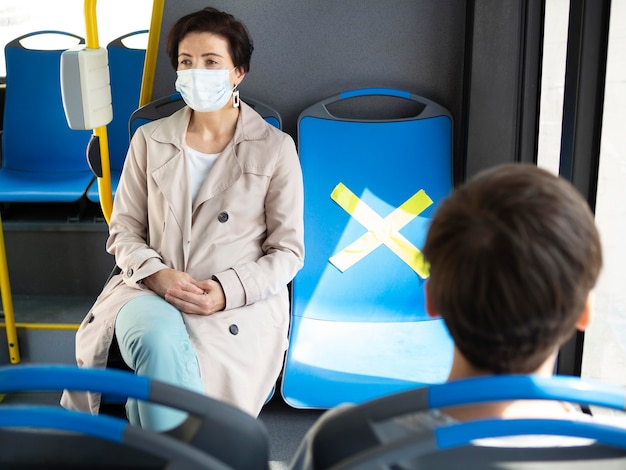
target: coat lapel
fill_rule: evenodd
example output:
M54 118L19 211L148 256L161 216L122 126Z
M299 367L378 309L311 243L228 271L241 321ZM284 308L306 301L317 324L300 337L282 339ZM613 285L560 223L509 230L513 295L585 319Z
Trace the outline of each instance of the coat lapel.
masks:
M160 143L171 144L171 152L164 152L161 145L158 152L151 152L149 161L150 174L169 205L170 211L181 232L181 240L189 240L191 233L191 197L189 191L189 185L186 166L186 156L184 150L184 139L191 114L190 109L186 107L175 113L169 118L174 125L156 127L151 136L156 141ZM187 264L189 244L182 242L184 266Z
M247 151L240 144L245 141L266 139L268 135L267 125L261 117L246 104L241 102L241 110L233 139L226 147L214 165L200 189L193 204L193 213L205 202L225 191L229 188L241 177L243 170L239 153Z

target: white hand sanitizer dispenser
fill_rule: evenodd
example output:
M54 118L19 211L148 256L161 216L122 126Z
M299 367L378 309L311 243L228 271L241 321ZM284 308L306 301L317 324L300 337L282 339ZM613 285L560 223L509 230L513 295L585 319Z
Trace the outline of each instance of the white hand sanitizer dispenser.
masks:
M70 128L76 130L95 129L107 125L112 119L113 115L107 50L103 48L91 49L83 47L79 47L64 51L61 56L61 87L63 104L67 121Z

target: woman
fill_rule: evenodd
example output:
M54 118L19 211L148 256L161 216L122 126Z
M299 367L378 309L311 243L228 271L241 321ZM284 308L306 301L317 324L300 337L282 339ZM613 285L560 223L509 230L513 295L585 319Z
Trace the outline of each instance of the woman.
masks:
M187 387L233 404L256 417L279 375L288 341L289 305L287 285L303 265L303 195L301 171L293 139L265 122L252 108L239 101L237 88L248 72L253 45L244 25L230 15L209 7L179 19L168 33L167 52L177 72L176 87L188 105L171 116L142 126L133 137L117 192L110 224L107 251L113 254L122 272L111 279L78 329L76 340L77 363L83 367L106 367L111 341L117 341L124 362L138 374ZM173 428L184 418L184 414L130 400L126 407L130 423L157 430ZM99 412L99 394L64 393L62 406Z

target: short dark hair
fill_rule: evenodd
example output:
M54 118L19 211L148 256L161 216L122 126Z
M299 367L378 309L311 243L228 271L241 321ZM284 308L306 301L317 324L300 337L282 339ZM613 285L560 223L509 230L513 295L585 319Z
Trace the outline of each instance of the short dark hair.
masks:
M597 281L602 264L601 242L592 213L586 201L574 186L564 179L530 164L505 164L481 173L442 201L433 218L423 249L425 257L430 264L430 277L427 288L431 304L443 318L457 348L474 367L494 373L529 373L538 369L545 360L575 332L577 322L584 310L587 297Z
M167 38L166 49L172 65L176 71L178 64L178 48L180 41L190 32L208 32L224 37L229 45L229 52L235 66L242 68L245 73L249 71L252 52L254 48L252 40L245 25L232 15L210 7L200 10L179 18L169 31Z

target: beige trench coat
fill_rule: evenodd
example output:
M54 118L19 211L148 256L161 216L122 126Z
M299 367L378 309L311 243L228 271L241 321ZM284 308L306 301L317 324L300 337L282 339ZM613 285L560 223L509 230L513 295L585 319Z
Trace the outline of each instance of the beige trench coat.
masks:
M186 107L169 117L141 126L133 137L115 199L106 250L113 255L122 272L110 280L81 324L76 336L76 360L80 367L105 367L118 311L126 302L140 295L156 295L139 281L166 267L186 272L199 281L216 277L224 288L226 309L210 316L183 315L193 345L196 351L206 394L237 406L256 417L280 372L288 342L289 304L287 285L302 266L304 256L302 175L294 143L291 137L268 124L251 108L243 102L234 137L215 163L192 205L188 182L184 140L192 110ZM61 401L63 407L99 412L100 394L65 391ZM237 325L238 334L230 333L230 325Z

